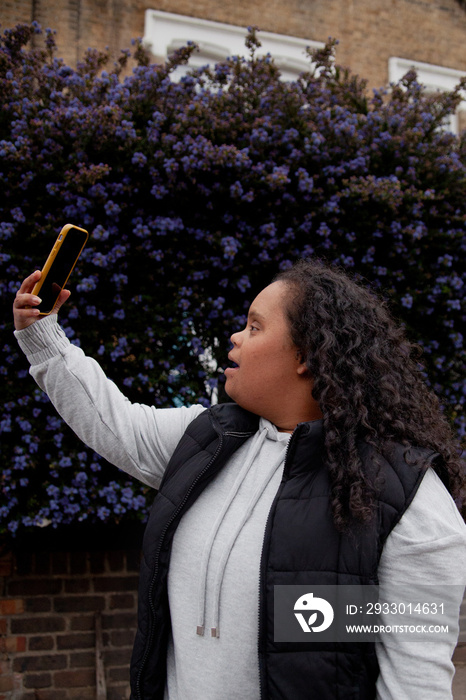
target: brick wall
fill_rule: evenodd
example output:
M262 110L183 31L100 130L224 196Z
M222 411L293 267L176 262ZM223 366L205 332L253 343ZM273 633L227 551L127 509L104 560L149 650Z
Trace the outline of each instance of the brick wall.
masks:
M129 698L129 663L136 625L137 587L140 553L133 546L128 549L79 549L70 551L30 549L4 554L0 561L0 700L85 700L97 698L119 700Z
M456 0L290 0L286 3L275 0L225 0L221 3L216 0L76 0L65 0L59 3L54 0L3 0L0 4L0 22L3 27L10 27L21 21L37 20L45 27L52 27L58 31L57 39L60 57L73 66L87 47L103 48L108 47L115 56L121 49L130 47L132 38L142 36L144 31L144 14L146 9L160 10L242 26L256 25L264 30L291 35L317 41L326 41L329 36L339 39L337 61L368 80L370 86L380 87L386 84L388 77L388 59L395 56L462 70L466 70L466 12Z
M77 547L77 539L73 538L74 549L67 551L62 547L47 549L39 545L21 547L16 553L8 552L0 557L0 700L127 700L129 696L129 664L136 623L137 585L140 554L137 547L143 533L139 529L122 534L113 532L106 539L114 545L121 541L121 549L103 548L106 542L95 542L87 549ZM456 669L453 698L463 700L466 683L466 598L462 608L462 632L454 657Z

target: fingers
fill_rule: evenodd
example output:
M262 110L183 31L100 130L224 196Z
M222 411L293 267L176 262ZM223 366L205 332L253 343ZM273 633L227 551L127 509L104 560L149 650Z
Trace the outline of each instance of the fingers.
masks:
M38 319L40 313L39 309L36 308L41 302L40 298L29 293L18 291L13 304L14 324L16 330L21 330L27 327L33 323Z
M31 293L36 284L39 280L41 276L41 270L36 270L24 280L17 294Z
M30 310L30 307L38 306L41 301L39 297L32 294L33 290L41 276L41 271L37 270L26 278L21 285L16 295L13 305L14 312L20 312L24 310Z
M37 270L27 277L23 282L17 293L13 304L14 322L16 330L21 330L29 326L40 318L40 310L36 307L40 305L41 301L40 297L33 293L35 287L41 276L41 271ZM56 314L64 303L67 301L71 293L69 290L62 290L51 313Z

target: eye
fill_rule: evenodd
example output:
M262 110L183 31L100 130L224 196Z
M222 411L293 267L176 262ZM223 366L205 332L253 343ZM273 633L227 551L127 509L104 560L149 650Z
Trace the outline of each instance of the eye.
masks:
M261 329L258 326L253 323L249 325L249 328L250 332L254 331L258 331Z

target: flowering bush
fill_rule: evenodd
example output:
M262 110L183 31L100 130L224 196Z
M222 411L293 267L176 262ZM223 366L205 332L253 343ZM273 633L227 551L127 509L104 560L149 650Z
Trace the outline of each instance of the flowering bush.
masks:
M187 61L194 47L183 48L164 66L151 64L140 43L134 45L135 70L124 78L129 51L110 69L106 55L90 49L75 71L56 57L52 32L46 31L43 50L25 48L37 25L22 26L4 32L0 46L0 188L1 285L3 357L0 369L4 404L1 420L3 496L0 517L3 530L86 521L118 522L126 518L145 517L151 494L80 444L27 374L27 365L11 335L11 301L22 279L36 267L41 267L62 224L69 222L90 229L90 240L72 277L72 296L59 315L68 337L95 357L131 400L167 406L210 401L226 358L229 335L243 323L250 300L278 271L300 256L319 255L359 274L389 298L393 309L423 349L426 373L461 435L464 431L464 347L463 343L465 260L465 142L442 130L441 124L459 102L459 89L450 94L427 95L411 72L399 84L366 97L365 83L333 63L334 43L309 57L309 72L290 84L282 81L271 57L256 58L257 34L252 29L246 40L251 55L190 72L177 83L169 77L176 66Z

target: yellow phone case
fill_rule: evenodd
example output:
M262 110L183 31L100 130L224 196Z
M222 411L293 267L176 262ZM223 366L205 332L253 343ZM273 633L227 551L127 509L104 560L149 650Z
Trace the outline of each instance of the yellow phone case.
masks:
M83 244L80 247L69 268L68 272L64 281L57 293L55 300L50 310L39 312L43 316L48 315L52 312L60 293L65 286L88 239L89 235L87 230L71 224L66 224L61 230L43 267L41 277L32 290L32 294L39 296L41 295L39 293L55 260L58 253L65 241L68 233L72 229L76 229L86 234Z

